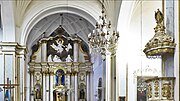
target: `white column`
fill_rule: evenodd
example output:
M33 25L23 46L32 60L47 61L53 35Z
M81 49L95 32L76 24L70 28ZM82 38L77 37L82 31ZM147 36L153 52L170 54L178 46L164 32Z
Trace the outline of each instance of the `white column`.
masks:
M116 54L114 53L112 54L111 55L111 62L112 76L111 74L112 87L111 85L112 89L111 87L112 93L111 92L112 96L112 101L116 101Z
M70 73L67 73L68 84L67 88L70 89L71 88L71 86L70 79L71 81L70 77ZM67 101L71 101L71 90L69 90L67 93Z
M90 91L91 95L90 97L91 97L90 101L94 101L94 81L93 77L94 79L94 74L93 67L91 66L90 79L90 84L91 82L90 89L91 93Z
M107 55L106 58L106 101L112 101L111 92L112 94L111 90L112 92L111 88L112 84L111 79L112 70L111 69L111 65L110 61L111 59L110 55ZM106 54L111 54L109 53L108 53Z
M75 73L75 101L78 101L78 76L77 75L79 74Z
M75 77L73 73L71 76L71 85L73 89L71 93L71 101L75 101Z
M45 79L46 81L46 74L45 74L47 69L46 68L42 68L42 73L43 79L42 77L43 84L42 82L43 87L42 91L43 89L42 94L43 92L42 97L42 101L46 101L46 96L45 98L46 94L46 84L45 86L46 82Z
M86 79L87 82L86 83L87 89L86 87L87 91L87 101L90 101L91 94L90 93L90 72L87 72Z
M50 79L50 101L53 101L53 80L54 72L52 66L50 69L49 67Z
M74 57L74 62L79 62L79 44L80 40L77 36L76 34L76 37L73 39L74 43L74 55L73 53ZM74 88L75 86L74 92L75 96L74 94L75 98L75 101L78 101L78 75L77 77L78 73L78 65L76 65L75 67L74 65L75 72L75 76L74 74L75 78L74 76L75 81Z
M105 97L105 84L106 82L105 83L106 79L106 75L105 77L106 71L104 70L106 70L104 65L104 61L102 61L102 72L103 70L102 77L102 101L104 101Z
M42 39L41 42L41 62L46 62L47 56L47 41L44 39Z
M46 96L46 101L49 101L49 95L50 97L49 92L49 72L46 72L46 94L45 98Z
M30 87L31 85L30 90L30 101L34 101L34 94L33 96L34 92L34 68L29 67L31 68L29 68L30 74L30 84L31 82Z

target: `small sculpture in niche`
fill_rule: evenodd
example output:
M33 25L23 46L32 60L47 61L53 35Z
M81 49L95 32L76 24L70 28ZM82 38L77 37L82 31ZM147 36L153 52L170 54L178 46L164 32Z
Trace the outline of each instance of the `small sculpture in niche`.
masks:
M36 84L35 89L35 99L41 99L41 89L40 84Z
M84 89L81 89L80 92L80 99L85 99L85 94Z
M83 81L84 79L84 75L83 73L80 77L80 80Z
M68 55L66 59L66 62L72 62L74 60L72 60L70 55Z
M56 86L63 85L65 85L65 78L64 71L61 69L60 69L56 71Z

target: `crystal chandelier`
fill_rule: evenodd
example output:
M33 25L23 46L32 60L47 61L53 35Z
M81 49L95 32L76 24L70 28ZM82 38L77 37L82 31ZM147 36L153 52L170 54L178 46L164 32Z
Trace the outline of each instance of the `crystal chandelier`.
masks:
M105 13L104 2L102 2L102 13L101 11L102 15L100 17L99 15L99 20L100 21L96 22L96 27L93 31L93 32L88 35L88 39L90 48L92 50L89 52L94 53L100 53L102 55L102 59L105 60L106 52L106 50L108 50L116 47L117 42L119 37L119 33L115 31L112 32L111 27L111 21L107 22L107 17Z

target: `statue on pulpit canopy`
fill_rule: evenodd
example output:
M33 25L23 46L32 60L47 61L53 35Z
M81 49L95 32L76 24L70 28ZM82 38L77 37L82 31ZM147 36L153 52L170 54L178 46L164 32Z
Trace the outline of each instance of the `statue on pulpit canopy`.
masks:
M80 92L80 99L85 99L85 94L84 89L81 89Z

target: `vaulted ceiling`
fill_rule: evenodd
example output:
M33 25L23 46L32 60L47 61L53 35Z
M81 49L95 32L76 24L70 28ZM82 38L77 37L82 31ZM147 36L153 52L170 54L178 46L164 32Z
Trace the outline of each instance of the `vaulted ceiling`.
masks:
M34 44L36 44L39 39L43 37L47 37L60 26L62 26L62 27L69 35L76 34L80 37L86 42L88 41L88 37L87 36L94 28L92 24L91 24L85 19L79 16L74 14L62 13L61 14L57 13L58 14L51 15L46 17L37 23L33 28L30 33L28 37L27 44L29 44L28 48L30 49ZM44 33L46 34L43 34Z

